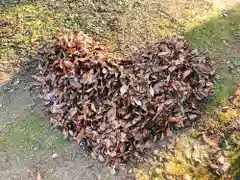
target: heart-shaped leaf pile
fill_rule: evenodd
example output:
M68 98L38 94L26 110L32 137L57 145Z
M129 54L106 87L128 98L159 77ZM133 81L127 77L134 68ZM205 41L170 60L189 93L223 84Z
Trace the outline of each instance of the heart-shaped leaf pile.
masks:
M39 52L41 56L40 69L40 73L35 77L42 88L43 97L52 115L50 122L56 126L61 127L65 135L72 137L81 145L91 147L100 161L113 165L117 168L120 163L123 163L130 159L134 159L143 153L145 149L150 148L152 143L161 137L166 135L171 136L173 128L181 128L196 120L200 115L199 108L199 103L211 95L212 91L214 71L210 62L207 57L190 49L183 38L167 38L143 49L133 55L131 59L113 63L108 60L108 53L107 48L100 43L94 40L82 32L73 32L73 33L61 35L55 39L54 43L49 43L42 48Z

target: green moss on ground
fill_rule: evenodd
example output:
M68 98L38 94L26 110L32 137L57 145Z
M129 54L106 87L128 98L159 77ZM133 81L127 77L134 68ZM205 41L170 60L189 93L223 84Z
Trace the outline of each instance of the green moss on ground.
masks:
M235 40L235 38L240 36L240 7L236 7L229 11L229 16L227 17L221 17L219 13L216 17L212 17L212 19L208 22L194 28L186 34L190 43L201 51L205 52L207 51L214 55L218 56L220 54L226 52L226 49L228 49L228 45ZM219 59L222 60L224 59Z
M217 69L217 74L218 82L215 87L214 90L213 102L212 106L221 105L226 104L227 97L233 93L236 87L236 84L239 83L240 77L238 72L232 72L230 68L234 66L240 62L239 50L240 44L235 42L240 36L240 6L230 9L228 17L221 17L220 14L212 19L208 22L196 27L187 33L186 35L190 44L194 47L198 49L203 52L209 52L211 58L215 61Z
M17 121L11 124L6 126L1 132L0 137L0 151L3 152L10 152L14 153L15 151L17 152L34 151L34 148L38 153L38 150L44 151L42 153L47 152L45 151L52 153L52 152L61 150L62 146L65 142L62 135L57 131L58 132L50 130L50 126L46 125L42 118L41 118L36 115L32 114L33 115L30 115L25 119Z
M0 28L0 70L11 74L12 72L16 71L16 68L21 65L22 61L26 61L27 57L36 44L40 41L48 38L52 36L57 32L64 30L64 19L63 15L47 8L36 4L18 4L14 5L5 7L0 7L0 23L4 24Z
M63 21L64 19L63 15L47 8L39 5L33 4L21 4L10 7L4 9L0 9L2 10L1 14L0 21L4 21L10 23L1 29L1 33L4 37L9 39L6 45L14 45L18 44L20 47L25 45L27 46L31 45L31 43L47 38L55 33L64 29L64 25Z

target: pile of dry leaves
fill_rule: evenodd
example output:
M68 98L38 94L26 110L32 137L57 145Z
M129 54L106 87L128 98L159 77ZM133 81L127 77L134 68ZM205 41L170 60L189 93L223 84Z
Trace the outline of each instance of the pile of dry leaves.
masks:
M152 143L158 139L166 135L171 136L173 128L179 128L198 118L200 114L198 103L211 95L213 84L213 79L214 71L207 57L189 49L184 39L167 38L156 43L134 54L132 58L118 62L108 61L108 51L103 45L81 32L73 32L73 33L62 35L55 39L55 41L44 46L39 52L41 55L40 75L34 77L42 86L43 96L52 114L51 123L61 128L65 134L76 139L80 145L86 146L90 147L101 162L117 166L121 163L137 157L148 148L150 148Z

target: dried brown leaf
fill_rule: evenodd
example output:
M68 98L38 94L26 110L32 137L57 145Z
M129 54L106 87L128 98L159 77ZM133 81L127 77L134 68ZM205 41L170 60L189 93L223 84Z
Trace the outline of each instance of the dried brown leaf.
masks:
M90 106L92 110L96 113L97 113L96 107L95 107L94 103L91 103L91 106Z
M82 87L82 85L80 83L73 79L69 79L69 82L72 87L73 85L73 87L78 89Z
M173 134L171 129L168 127L166 130L166 136L171 137L172 137Z
M92 69L88 72L87 77L87 84L92 84L93 76L93 69Z
M197 119L198 115L194 114L190 114L189 116L188 114L188 118L191 120L193 120Z
M69 110L69 114L68 118L71 119L75 114L76 116L77 110L77 108L75 106L74 108L72 108Z
M74 68L74 64L69 60L64 60L63 62L63 66L67 68L71 68L70 69Z
M84 119L87 119L87 117L90 111L89 110L87 103L84 103L83 108L83 113Z
M191 69L187 70L183 73L183 79L184 79L188 76L189 76L192 71Z
M85 137L85 133L83 127L77 136L76 139L78 144L80 144L81 140Z
M121 96L123 96L127 91L128 90L128 86L125 84L124 83L120 89Z
M36 180L42 180L42 178L39 172L37 174Z
M152 86L150 86L149 91L151 96L154 97L154 90Z
M177 66L172 66L167 69L171 72L171 73L177 69Z
M183 121L185 119L181 116L176 116L174 117L172 116L168 118L168 119L169 122L173 122L178 123Z
M116 105L117 104L113 103L112 107L107 113L108 121L110 122L115 120L116 118L116 114L117 116L116 112L117 114Z

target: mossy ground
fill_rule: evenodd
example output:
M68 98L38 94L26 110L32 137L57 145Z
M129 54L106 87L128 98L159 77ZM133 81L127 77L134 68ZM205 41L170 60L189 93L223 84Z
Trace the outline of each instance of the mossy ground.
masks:
M50 126L46 125L42 118L35 114L31 114L26 117L26 119L22 119L11 124L6 126L1 132L0 137L0 152L6 154L11 154L11 161L22 156L26 155L30 158L34 158L36 161L41 159L42 157L49 156L51 159L52 154L64 152L65 149L62 148L66 143L59 131L51 131Z
M239 82L239 72L238 65L240 65L240 8L236 1L235 6L230 7L228 17L221 17L220 12L229 8L221 1L216 0L210 1L199 1L195 0L185 1L178 1L170 0L166 1L150 0L137 1L131 0L118 0L96 1L89 0L75 1L48 1L42 0L35 3L31 1L25 1L25 3L15 3L11 4L7 3L0 5L0 38L0 83L6 81L2 77L12 78L4 74L10 74L16 70L16 66L20 66L22 61L25 61L38 43L50 38L59 31L75 29L81 29L105 42L109 48L113 56L120 57L127 56L144 44L149 41L153 41L167 36L178 35L185 35L191 46L200 50L208 53L215 63L217 68L217 83L214 89L214 93L211 103L207 106L212 110L208 112L204 122L201 126L202 130L189 133L182 141L187 143L178 145L176 151L177 155L169 156L169 164L173 170L172 174L177 175L181 175L188 174L196 179L211 179L217 177L202 166L196 167L192 161L186 158L182 151L188 149L184 146L191 146L201 138L203 132L208 133L212 131L218 134L228 134L227 130L232 118L239 115L238 110L231 109L223 113L218 110L217 106L224 106ZM0 150L4 152L20 150L33 152L32 148L37 148L38 140L44 142L44 148L54 151L63 143L60 137L54 133L50 134L46 139L46 127L37 116L33 115L5 127L0 137ZM234 143L239 139L239 134L234 133L228 136L229 141L233 142L229 154L229 160L231 161L233 169L232 174L239 174L239 144ZM166 168L159 163L151 167L152 171L141 176L150 179L154 177L158 179L161 174L166 174ZM210 153L207 146L201 152Z

